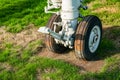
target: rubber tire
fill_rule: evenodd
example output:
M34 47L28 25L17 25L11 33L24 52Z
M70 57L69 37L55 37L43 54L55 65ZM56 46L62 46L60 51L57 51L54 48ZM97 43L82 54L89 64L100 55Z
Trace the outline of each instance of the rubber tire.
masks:
M56 43L53 37L49 35L46 35L46 44L49 50L56 53L63 53L69 49L67 47L63 47L65 46L61 44L56 44ZM53 14L48 22L47 27L51 29L52 31L54 28L53 22L60 22L61 20L60 15ZM59 29L57 25L57 30L58 28L57 32L61 30L61 29L60 27Z
M91 61L89 60L94 60L95 58L96 52L97 50L93 53L90 52L89 45L88 46L89 40L88 42L90 34L90 33L92 29L95 25L99 26L101 34L100 41L101 43L102 34L102 24L99 18L95 16L91 15L84 17L82 21L78 24L77 30L75 36L75 41L74 45L75 47L75 51L76 57L81 59ZM98 48L100 44L100 43L99 43Z

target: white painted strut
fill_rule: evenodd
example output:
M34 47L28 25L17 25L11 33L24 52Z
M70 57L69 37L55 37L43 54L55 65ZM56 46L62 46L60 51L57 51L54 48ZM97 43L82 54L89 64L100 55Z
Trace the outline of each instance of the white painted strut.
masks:
M45 7L45 12L48 13L56 13L58 16L59 14L62 21L58 22L54 22L52 23L55 29L57 28L56 25L59 26L63 27L62 28L59 32L56 33L54 29L54 31L48 29L44 27L45 28L40 28L38 31L43 33L51 35L54 39L55 37L55 41L59 43L61 43L66 46L69 46L71 48L73 47L74 41L73 35L75 34L78 22L78 19L80 15L79 9L80 7L83 8L82 1L83 0L48 0L48 5L49 6ZM52 9L57 9L55 8L59 8L61 9L57 12L49 11Z
M80 7L80 0L62 0L62 10L61 15L62 19L68 19L66 20L75 19L79 17L79 12L78 8Z
M64 23L70 21L71 23L71 27L72 25L73 30L76 30L78 20L77 20L79 16L79 10L78 10L80 6L80 0L62 0L62 9L61 14L62 22Z
M62 36L57 33L56 33L48 28L46 27L40 27L38 30L38 32L45 33L43 34L48 34L59 40L62 40Z

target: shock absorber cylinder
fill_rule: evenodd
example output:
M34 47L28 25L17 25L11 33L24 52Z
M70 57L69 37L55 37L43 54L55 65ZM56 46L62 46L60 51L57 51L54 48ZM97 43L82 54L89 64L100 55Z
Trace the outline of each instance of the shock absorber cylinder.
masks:
M76 31L77 26L78 22L78 19L80 14L79 9L82 3L80 2L83 0L52 0L51 1L53 5L52 7L56 8L54 7L56 6L60 3L61 3L60 8L61 6L61 10L58 12L61 14L59 14L62 21L60 23L62 24L57 26L62 26L62 30L61 30L57 33L50 30L44 27L45 28L41 28L40 27L39 32L45 33L49 33L49 35L50 35L54 38L55 38L56 43L61 43L65 46L70 46L68 47L73 48L74 44L74 38L73 36ZM55 26L54 27L56 26L53 24L56 23L54 24L59 24L56 22L54 22L54 23L51 23ZM48 6L48 10L50 7L51 6ZM51 0L49 0L47 0L49 1Z
M78 22L78 18L80 13L79 14L79 9L81 1L79 0L62 0L62 6L61 13L61 17L63 25L63 27L64 31L63 31L65 34L67 40L65 41L64 45L70 46L69 47L69 48L73 48L74 42L74 38L72 37L74 34L76 30Z
M70 22L73 29L74 31L76 28L77 24L78 20L77 20L79 16L79 10L80 4L80 0L62 0L62 8L61 15L62 21L65 25L65 22Z

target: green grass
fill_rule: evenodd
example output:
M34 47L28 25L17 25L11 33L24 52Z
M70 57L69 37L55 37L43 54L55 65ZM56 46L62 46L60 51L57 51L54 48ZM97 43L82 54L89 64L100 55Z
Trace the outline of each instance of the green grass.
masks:
M90 7L89 5L89 10L87 11L82 10L82 14L85 15L92 15L90 14L98 16L101 20L103 24L104 25L119 25L120 17L119 18L120 14L119 15L120 11L119 9L120 5L120 1L116 0L101 0L103 1L99 0L101 1L97 0L93 0L91 1L89 0L85 0L86 3L87 1L87 3L92 5ZM112 10L110 9L112 8L117 10L115 12ZM108 9L106 10L101 11L102 8L106 9L104 8Z
M15 32L14 33L22 31L24 29L26 29L29 24L34 24L34 25L39 27L42 26L46 25L47 22L51 14L45 14L44 11L44 7L46 4L46 0L35 0L37 1L31 0L8 0L10 1L6 0L1 0L0 3L0 26L6 26L6 30L11 32ZM86 15L94 14L92 15L97 15L102 20L104 25L119 25L120 17L118 16L120 16L119 12L120 14L119 6L120 8L120 3L119 1L111 0L113 1L109 0L106 0L106 2L103 2L95 0L89 1L91 0L85 0L85 3L90 4L91 4L93 5L89 7L89 10L83 11L82 9L81 13L85 16ZM114 7L114 8L118 8L118 11L116 13L112 13L108 11L107 13L106 11L100 12L92 12L95 10L99 10L99 8L108 7L112 6L111 7L115 6Z
M20 31L26 28L27 26L27 25L31 24L35 24L37 26L41 26L45 25L50 15L51 14L46 14L45 15L44 10L43 8L45 4L46 6L46 2L45 1L47 0L35 0L37 1L31 0L11 0L7 1L5 0L3 1L4 0L0 1L0 26L6 26L6 29L11 32L14 32L15 33Z
M116 56L110 57L105 59L105 65L99 73L90 73L80 74L79 71L82 71L79 68L70 64L60 60L55 60L39 57L37 55L38 47L42 46L42 42L40 40L36 40L31 43L23 49L22 47L13 45L12 43L5 43L3 46L7 48L1 50L0 61L0 80L37 80L38 76L39 77L43 80L47 80L48 78L54 80L119 80L120 78L120 58L119 56L115 57ZM22 48L22 52L21 50Z
M10 42L5 42L0 44L1 46L2 44L2 49L0 46L0 80L37 80L38 78L41 80L120 80L120 59L119 55L120 53L120 49L117 49L115 45L114 41L120 34L120 30L115 28L110 30L108 29L111 32L104 35L99 49L98 51L100 58L104 60L105 64L101 71L97 73L92 73L88 72L84 74L79 73L81 72L80 68L70 64L61 60L54 60L46 58L38 57L39 47L43 46L41 45L44 43L40 40L33 41L27 45L28 46L23 47L19 45L16 45ZM44 11L44 7L46 4L46 0L0 0L0 26L5 26L5 29L10 32L15 33L19 32L25 29L27 29L28 24L33 24L37 27L46 25L47 22L51 14L45 14ZM81 10L82 15L88 15L92 14L93 15L97 15L102 21L103 25L110 25L114 26L115 25L119 25L120 17L120 11L119 9L120 5L120 1L118 0L107 0L105 1L107 2L100 2L105 0L101 0L102 1L96 0L85 0L85 3L93 5L88 8L90 9L85 11ZM118 8L117 12L111 13L113 12L107 11L101 11L95 12L95 10L99 10L101 8L106 8L113 7L114 5L114 8ZM109 34L111 35L113 36L109 36ZM105 32L108 30L104 31ZM113 56L116 55L118 56Z

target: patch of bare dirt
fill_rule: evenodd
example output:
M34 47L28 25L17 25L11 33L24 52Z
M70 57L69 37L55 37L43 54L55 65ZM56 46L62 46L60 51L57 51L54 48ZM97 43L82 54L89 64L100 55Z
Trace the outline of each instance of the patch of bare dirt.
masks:
M67 53L61 54L56 54L52 52L51 53L48 49L44 48L40 53L39 55L42 57L46 57L54 59L58 59L63 60L70 63L71 64L72 64L80 68L81 69L80 72L87 72L85 71L90 72L99 72L104 65L104 63L105 65L104 60L90 61L84 61L76 58L74 51L71 51ZM104 26L103 30L104 28L103 32L103 36L109 39L113 40L114 39L110 38L110 35L112 35L112 32L110 32L114 29L116 29L120 28L118 25L118 27L114 26ZM117 36L116 35L116 40L113 41L118 43L120 39L119 37L120 37L120 36ZM117 47L119 47L120 45L116 44Z
M118 8L116 8L112 6L113 7L104 7L94 10L93 12L97 13L106 12L104 11L111 13L116 13L118 10Z
M76 58L73 50L67 53L63 54L56 54L52 52L51 52L44 46L43 45L42 50L43 51L39 52L39 56L41 57L45 57L54 59L58 59L63 60L80 68L80 73L81 71L83 72L87 72L85 71L90 72L96 72L101 71L99 70L103 67L104 63L104 60L92 61L84 61ZM16 45L20 45L24 47L32 41L39 39L42 39L44 42L44 35L39 33L38 31L37 33L37 29L39 28L35 28L34 25L30 24L32 25L29 25L27 30L23 30L22 32L14 34L12 33L6 32L6 31L3 26L2 28L1 26L0 31L0 43L1 44L4 42L11 42L15 44ZM108 32L107 36L108 35L110 30L108 29L108 31L106 30L104 33L104 34ZM107 28L111 28L112 27L105 27L107 30ZM2 47L1 45L0 46L1 47Z
M41 33L38 33L37 28L35 28L33 24L31 24L29 25L27 30L23 30L22 32L18 33L11 33L6 31L4 27L1 27L0 30L0 44L8 42L8 43L12 43L16 45L19 45L23 47L28 46L26 45L33 41L38 39L42 39L43 36L39 34ZM1 45L0 45L1 48L3 46Z
M74 51L71 51L67 53L62 54L58 54L51 52L47 49L46 48L44 49L40 52L40 56L43 57L51 58L54 59L58 59L63 60L70 63L71 64L72 64L80 68L80 73L82 71L83 72L87 72L85 71L90 72L96 72L100 71L100 70L104 64L104 61L103 60L95 61L84 61L76 58L75 53L74 55Z
M37 28L33 27L35 26L31 24L27 30L23 30L22 32L14 34L15 33L12 33L6 32L5 28L3 27L0 28L0 42L1 44L6 42L9 42L14 44L15 45L19 45L23 47L27 46L27 44L28 44L32 41L39 39L42 39L44 42L44 35L39 33L38 31L37 33ZM104 63L103 60L97 61L86 62L82 60L77 59L74 54L74 51L70 51L69 53L61 54L56 54L52 52L50 52L45 46L39 54L39 56L44 57L46 57L54 59L58 59L63 60L70 63L71 64L72 64L79 67L84 71L96 72L100 70ZM0 44L0 46L1 48L2 46Z
M10 64L6 63L0 63L0 72L3 70L9 71L13 71L14 70L12 66Z

